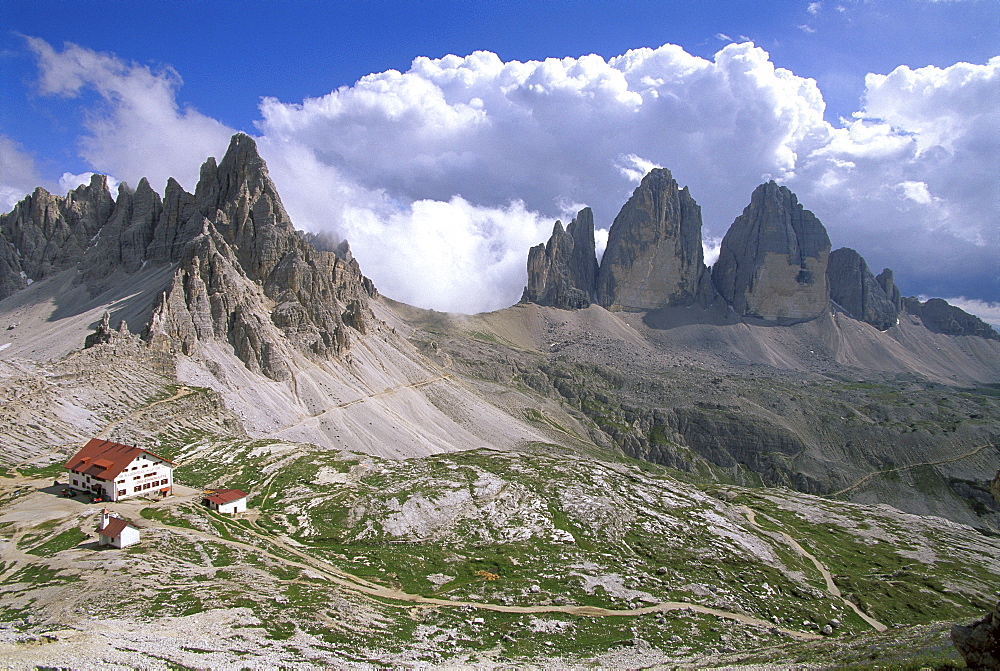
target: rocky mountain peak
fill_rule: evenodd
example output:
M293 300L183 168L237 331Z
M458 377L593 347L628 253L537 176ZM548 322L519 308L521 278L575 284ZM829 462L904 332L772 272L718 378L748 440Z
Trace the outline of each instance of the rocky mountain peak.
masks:
M829 257L827 277L829 283L830 299L838 306L857 320L866 322L881 330L885 330L896 324L898 313L897 306L871 272L864 259L854 249L842 248L832 252ZM888 281L891 282L892 271L887 269L882 273L888 273Z
M589 307L595 291L598 268L596 257L593 214L590 208L583 208L565 230L560 220L556 220L549 242L531 248L528 258L528 283L521 300L566 309L576 309Z
M686 187L681 188L667 169L657 168L647 174L622 208L610 229L608 244L600 268L597 284L597 300L605 308L641 311L696 303L707 304L715 295L704 263L701 232L702 226L701 211Z
M800 205L795 195L786 187L771 181L757 187L751 197L751 202L734 222L723 239L719 259L713 268L712 279L717 290L741 317L768 323L792 323L816 318L827 310L829 297L826 272L831 244L825 228L814 214Z

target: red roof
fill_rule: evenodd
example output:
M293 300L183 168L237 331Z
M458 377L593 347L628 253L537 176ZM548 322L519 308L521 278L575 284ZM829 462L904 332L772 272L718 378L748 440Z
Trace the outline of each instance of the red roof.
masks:
M138 456L145 454L171 464L170 461L141 448L129 446L95 438L90 440L83 448L66 463L65 467L99 479L112 480L119 474Z
M204 500L220 505L238 500L247 496L247 493L237 489L220 489L215 491L214 495L206 496Z
M111 517L108 523L104 528L99 530L99 535L107 537L114 537L118 536L129 526L134 526L131 522L126 519L117 517Z

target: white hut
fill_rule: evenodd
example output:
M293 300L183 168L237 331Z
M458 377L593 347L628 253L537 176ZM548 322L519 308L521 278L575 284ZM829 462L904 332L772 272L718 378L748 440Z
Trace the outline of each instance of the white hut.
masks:
M140 539L140 530L128 520L104 509L101 514L101 520L98 530L100 536L99 545L109 545L120 549L138 543Z

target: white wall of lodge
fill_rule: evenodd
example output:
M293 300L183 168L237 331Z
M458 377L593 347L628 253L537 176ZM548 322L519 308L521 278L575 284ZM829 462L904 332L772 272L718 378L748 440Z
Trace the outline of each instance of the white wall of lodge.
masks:
M87 491L95 494L99 493L102 498L108 501L115 501L134 496L153 495L163 490L170 491L173 485L171 464L150 454L142 454L137 457L117 476L113 482L70 470L67 471L70 486L75 489Z

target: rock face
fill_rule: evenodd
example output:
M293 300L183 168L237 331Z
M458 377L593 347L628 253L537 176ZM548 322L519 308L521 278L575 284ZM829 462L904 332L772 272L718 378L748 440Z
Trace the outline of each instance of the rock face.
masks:
M0 234L15 251L12 260L10 251L0 251L0 299L5 297L25 284L27 280L38 281L81 262L91 244L109 218L115 204L107 187L106 176L94 175L88 185L82 185L68 194L65 198L52 195L42 188L38 188L16 205L10 213L0 216Z
M1000 471L998 471L996 476L992 482L990 486L990 490L999 507L1000 505Z
M825 229L817 218L799 204L796 197L790 190L772 181L757 187L742 215L736 219L723 239L719 259L713 268L712 279L716 289L741 317L773 324L784 324L812 320L828 310L827 264L831 245Z
M143 337L156 348L192 353L200 341L227 342L249 369L280 381L290 377L291 360L298 355L326 358L343 354L350 346L350 330L363 333L373 318L367 301L378 294L373 284L365 278L345 245L340 253L318 250L294 230L253 140L245 135L235 135L221 164L210 158L203 166L195 197L169 190L163 217L170 217L173 231L201 231L187 245L172 283L159 300ZM176 234L166 236L159 245L160 252L175 249Z
M596 258L593 215L590 208L583 208L565 230L559 220L555 223L552 235L547 243L539 245L530 249L527 263L528 281L520 302L530 302L565 309L575 309L586 308L591 304L596 288L598 265Z
M842 248L832 252L829 257L827 276L831 300L855 319L868 323L881 330L885 330L896 324L898 309L869 269L865 261L854 249ZM888 274L888 281L891 282L891 270L886 269L882 275Z
M1000 669L1000 601L984 618L967 626L953 625L951 631L952 642L964 659L967 667L971 669Z
M934 298L922 303L915 297L902 298L903 309L909 314L919 318L925 327L933 332L959 336L977 336L989 339L1000 340L1000 335L989 324L940 298Z
M608 244L600 266L597 284L597 299L600 305L611 310L643 311L699 303L706 306L715 296L704 261L701 234L702 222L700 209L685 186L682 190L667 169L654 169L647 174L618 214L610 230Z
M893 270L886 268L874 278L898 313L902 308L902 299L900 291L895 284Z
M157 350L192 353L200 342L227 343L249 369L279 380L290 376L290 361L297 356L324 358L344 354L350 346L350 332L365 333L374 318L367 301L378 294L343 243L331 251L321 251L295 231L251 137L235 135L221 164L210 158L203 166L195 195L187 193L171 178L162 199L143 178L134 191L123 183L112 200L105 177L97 175L62 199L39 188L0 219L0 300L30 283L75 266L80 270L79 281L98 294L114 274L132 274L148 263L178 265L172 280L157 302L142 337ZM88 340L87 346L109 341L115 332L104 322Z

